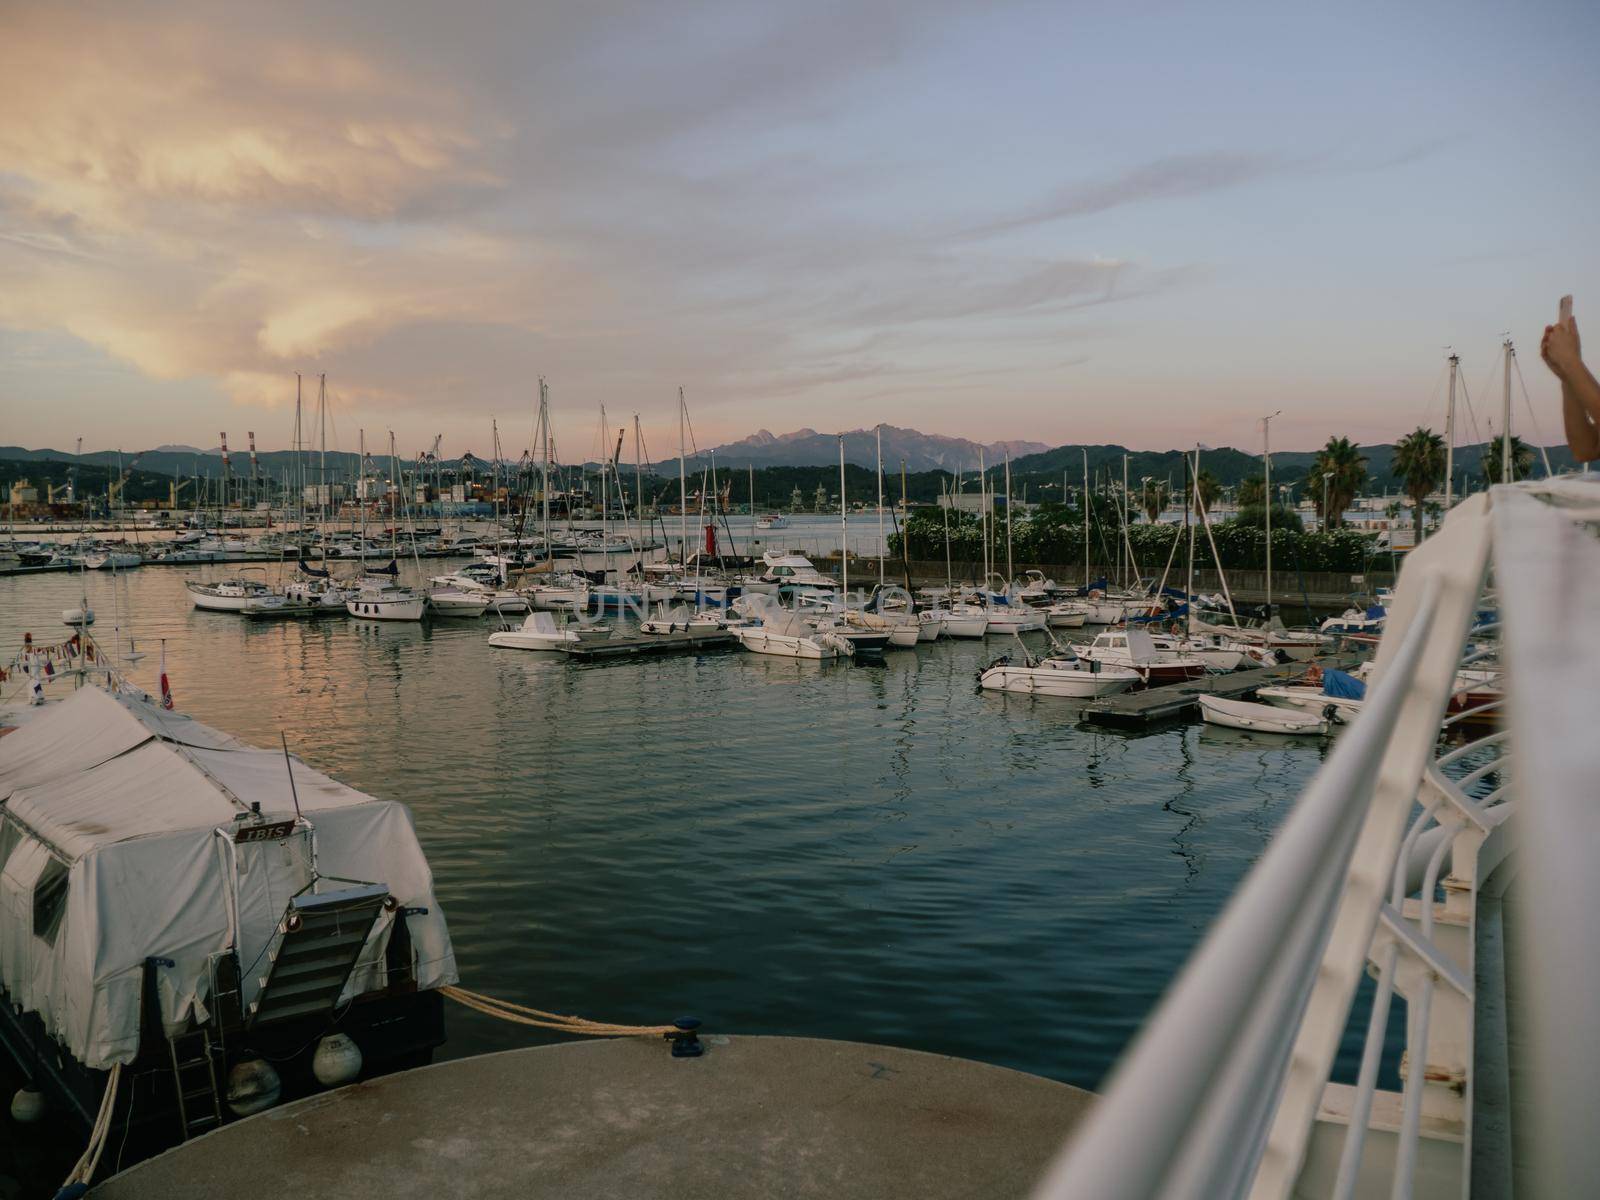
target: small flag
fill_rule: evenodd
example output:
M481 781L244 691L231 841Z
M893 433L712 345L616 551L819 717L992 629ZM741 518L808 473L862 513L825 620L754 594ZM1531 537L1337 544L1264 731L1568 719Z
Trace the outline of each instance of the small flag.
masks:
M30 704L35 705L40 705L44 703L44 696L41 675L36 667L30 665L29 671L30 681Z
M165 660L165 642L163 638L161 645L160 678L161 706L165 709L170 710L174 708L174 703L167 672Z

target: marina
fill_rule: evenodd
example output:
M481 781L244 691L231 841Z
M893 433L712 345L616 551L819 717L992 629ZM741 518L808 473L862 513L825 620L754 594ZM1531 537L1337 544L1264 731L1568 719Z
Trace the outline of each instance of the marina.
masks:
M665 5L54 5L18 0L0 41L0 1155L0 1200L1566 1200L1600 1194L1592 1095L1600 1067L1600 815L1593 697L1600 674L1600 378L1581 348L1600 240L1589 214L1600 7L1541 0L1508 14L1474 0L1365 14L1333 7L707 2Z

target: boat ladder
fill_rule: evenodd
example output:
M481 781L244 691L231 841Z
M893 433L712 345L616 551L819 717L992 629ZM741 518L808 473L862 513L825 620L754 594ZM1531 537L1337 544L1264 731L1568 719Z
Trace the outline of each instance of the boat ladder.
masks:
M187 1140L222 1125L221 1097L218 1080L217 1048L211 1040L208 1025L169 1037L168 1041L183 1139Z
M331 1012L338 999L390 894L383 884L361 884L334 891L302 894L291 899L279 924L277 941L270 954L269 969L249 1010L251 1025Z

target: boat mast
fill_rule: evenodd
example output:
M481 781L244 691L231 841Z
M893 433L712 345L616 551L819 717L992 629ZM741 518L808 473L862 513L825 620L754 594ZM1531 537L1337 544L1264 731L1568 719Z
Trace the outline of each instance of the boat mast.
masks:
M609 578L611 572L610 565L609 504L607 482L609 459L609 440L606 411L603 402L600 406L601 427L600 431L603 460L601 464L602 520L602 549L603 579Z
M635 521L637 532L638 559L642 578L645 553L645 539L643 521L642 462L642 442L639 417L637 412L634 416L636 493L635 500Z
M878 496L877 505L879 556L879 587L883 588L885 581L885 562L886 546L883 523L883 472L881 434L881 423L875 428L876 440L877 474L877 484Z
M949 513L954 494L949 481L941 479L941 486L944 502L941 506L943 516L944 538L946 565L946 586L945 599L947 603L953 603L953 585L950 542L949 535Z
M542 484L541 488L543 536L546 569L553 567L553 558L550 528L550 438L547 385L542 375L539 379L539 410L538 421L542 442ZM519 556L522 548L518 545L513 548L513 554Z
M749 511L751 530L749 546L747 548L747 556L752 557L756 540L757 524L755 491L754 484L754 471L753 462L748 464L749 482Z
M1504 356L1504 381L1503 404L1502 441L1500 481L1503 485L1512 482L1512 469L1513 461L1511 435L1511 381L1514 350L1511 339L1507 336L1503 344Z
M845 480L845 461L844 434L838 434L840 483L841 487L840 506L841 536L841 592L843 600L848 601L848 552Z
M1083 483L1082 506L1084 546L1084 567L1085 571L1084 586L1086 594L1090 581L1090 511L1089 472L1087 460L1087 450L1085 446L1082 450L1083 472Z
M989 536L987 478L983 449L979 447L980 467L980 535L982 543L982 560L983 574L982 589L986 606L989 583Z
M361 526L359 549L359 554L362 574L365 575L365 560L367 540L367 498L363 493L359 502ZM365 467L364 428L358 431L359 456L358 461L358 488L365 493Z
M683 567L687 567L687 510L685 442L686 408L683 389L680 385L679 392L680 458L680 556Z
M1186 615L1185 625L1186 633L1192 636L1194 619L1194 559L1195 537L1194 523L1191 519L1191 512L1198 471L1198 464L1200 451L1197 443L1194 467L1191 471L1187 454L1184 458L1186 469L1189 473L1189 485L1186 491L1184 510L1185 529L1187 534L1188 550L1185 611Z
M1446 473L1444 511L1446 516L1452 504L1453 494L1453 462L1455 405L1459 356L1452 352L1449 356L1449 379L1446 424Z
M1012 531L1011 474L1009 452L1005 459L1005 480L1007 507L1006 520L1007 554L1007 578L1008 584L1014 577Z
M1270 421L1280 414L1281 409L1262 420L1263 432L1264 485L1266 546L1265 555L1265 604L1267 620L1270 621L1272 614L1272 556L1271 523L1272 495L1270 469Z

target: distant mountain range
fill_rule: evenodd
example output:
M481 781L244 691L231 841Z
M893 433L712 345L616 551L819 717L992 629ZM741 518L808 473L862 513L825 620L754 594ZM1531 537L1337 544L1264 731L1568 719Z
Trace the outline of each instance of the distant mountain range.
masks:
M984 444L888 426L883 427L883 468L892 481L903 459L908 474L928 477L910 482L914 497L936 496L941 485L934 472L961 474L974 487L980 450L995 482L1009 453L1014 490L1036 497L1058 495L1062 481L1076 487L1086 466L1093 478L1121 480L1125 454L1128 480L1136 489L1145 477L1169 480L1177 488L1185 477L1184 450L1131 450L1116 444L1048 446L1038 442L1015 441ZM696 472L714 456L720 473L739 474L749 465L772 476L762 488L799 486L808 492L837 472L839 436L805 429L778 436L765 430L692 458ZM149 451L121 454L120 468L166 476L219 478L222 474L220 450L165 444ZM0 446L1 478L30 473L53 477L75 463L116 472L120 454L108 450L77 455L57 450ZM1261 473L1261 456L1230 447L1202 451L1202 467L1226 487ZM1398 491L1399 482L1392 473L1393 445L1360 446L1367 459L1368 492ZM844 434L846 463L870 472L876 460L876 440L872 429ZM1311 451L1274 451L1273 478L1287 484L1304 478L1316 454ZM263 477L280 480L295 472L293 451L261 451L256 468ZM1482 444L1456 447L1456 472L1481 479ZM326 458L329 481L348 479L355 473L357 454L329 451ZM1546 448L1552 469L1560 472L1573 464L1565 444ZM249 452L229 448L235 478L250 476ZM314 452L305 455L308 482L316 482L320 456ZM655 463L655 475L676 476L675 458ZM450 472L460 461L448 459L439 465ZM374 456L380 471L387 468L386 456Z
M977 470L980 454L989 465L1051 450L1049 444L1019 440L980 444L964 438L953 438L885 425L881 428L884 469L897 472L903 461L908 471ZM714 456L719 465L731 469L743 466L816 466L839 462L839 436L805 428L778 436L764 429L744 439L719 446L696 457L696 462ZM877 461L877 435L873 429L859 429L843 434L845 462L871 468Z

